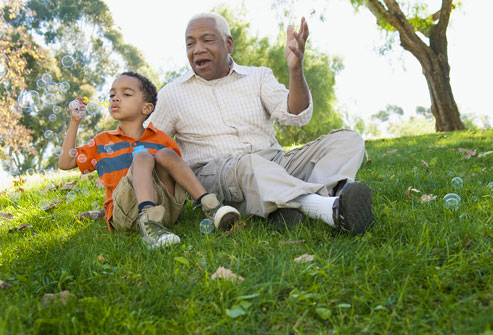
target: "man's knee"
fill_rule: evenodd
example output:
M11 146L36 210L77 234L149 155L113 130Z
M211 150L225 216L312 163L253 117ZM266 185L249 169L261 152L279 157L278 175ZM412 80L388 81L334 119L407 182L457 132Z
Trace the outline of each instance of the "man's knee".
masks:
M365 146L365 142L361 135L351 130L345 129L338 129L330 132L327 136L327 138L335 137L344 147L353 149L354 150L363 150L364 152Z

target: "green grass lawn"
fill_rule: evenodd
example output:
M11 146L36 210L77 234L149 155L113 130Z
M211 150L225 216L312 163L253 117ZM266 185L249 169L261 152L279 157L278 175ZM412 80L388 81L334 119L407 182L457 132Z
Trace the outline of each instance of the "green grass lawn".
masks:
M182 244L165 249L147 250L137 233L109 233L103 220L77 220L74 215L91 209L95 201L102 203L104 196L94 179L82 178L77 172L27 176L22 185L13 185L0 196L0 212L13 214L12 218L0 219L0 281L0 334L381 334L493 334L493 189L487 185L493 181L493 154L479 156L493 149L493 129L370 141L366 144L368 154L357 177L373 189L376 222L370 233L356 237L336 232L320 221L308 220L295 230L277 232L260 220L245 218L246 227L229 235L222 233L202 234L198 229L203 214L189 203L184 214L173 229L182 239ZM67 190L45 190L50 183L58 184L79 179L74 200L66 201ZM220 265L245 279L232 281L210 278ZM441 198L452 191L462 198L458 211L446 209ZM68 290L72 298L43 304L44 294L56 294ZM39 207L44 201L65 200L53 209L46 212ZM313 261L302 263L293 260L303 254L314 255ZM457 176L463 178L463 187L454 189L450 180ZM420 202L422 194L436 195L436 200ZM477 151L470 159L460 148ZM9 232L24 223L31 226ZM410 186L419 191L406 192Z

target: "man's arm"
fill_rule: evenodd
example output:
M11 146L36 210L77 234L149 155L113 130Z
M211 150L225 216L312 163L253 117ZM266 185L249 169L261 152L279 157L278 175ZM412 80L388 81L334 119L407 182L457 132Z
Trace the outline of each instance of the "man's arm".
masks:
M78 128L82 118L78 113L73 113L73 110L70 110L71 118L68 129L67 134L64 140L62 147L62 152L59 158L58 165L60 169L65 170L69 170L77 167L76 158L70 156L69 151L75 147L76 143L76 139ZM80 104L82 102L79 100Z
M309 106L310 98L310 92L304 76L303 67L303 59L306 41L309 33L308 29L308 25L303 16L302 18L299 32L296 32L290 24L287 29L287 38L285 52L289 73L289 86L288 107L289 113L298 115Z

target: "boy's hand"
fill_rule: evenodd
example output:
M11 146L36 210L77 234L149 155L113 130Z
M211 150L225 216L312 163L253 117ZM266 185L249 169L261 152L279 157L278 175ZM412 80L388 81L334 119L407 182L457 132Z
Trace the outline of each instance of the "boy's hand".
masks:
M73 121L77 123L80 123L82 119L85 115L87 109L87 105L85 104L85 100L81 97L77 97L77 98L70 102L69 104L69 108L71 116L71 121Z

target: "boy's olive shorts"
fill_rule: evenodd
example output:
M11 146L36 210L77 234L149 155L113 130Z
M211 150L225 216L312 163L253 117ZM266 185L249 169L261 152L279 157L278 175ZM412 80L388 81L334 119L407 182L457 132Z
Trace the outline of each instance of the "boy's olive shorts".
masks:
M132 183L132 176L131 169L129 169L127 175L122 178L113 192L113 205L114 203L113 215L110 222L116 230L138 230L137 222L138 214L138 205ZM183 210L186 197L184 189L177 184L175 186L175 196L170 195L166 187L159 178L155 170L153 172L153 183L154 197L156 205L163 205L165 209L165 215L163 221L164 225L170 225L176 222L177 219Z

